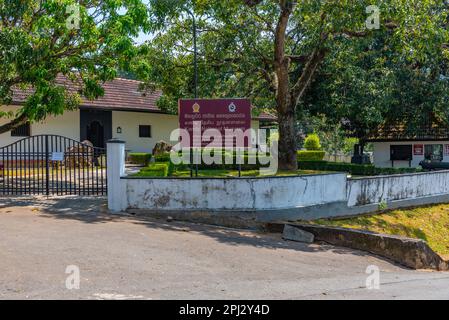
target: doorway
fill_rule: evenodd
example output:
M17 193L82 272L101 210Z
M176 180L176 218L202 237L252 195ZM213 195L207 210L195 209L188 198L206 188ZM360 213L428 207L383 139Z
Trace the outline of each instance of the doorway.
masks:
M94 147L101 148L105 148L108 140L112 138L112 111L101 111L85 110L81 110L80 119L80 135L81 141L88 140L92 143Z
M105 144L104 135L104 126L99 121L95 120L90 123L87 127L87 141L88 139L92 143L94 147L98 147L102 148Z

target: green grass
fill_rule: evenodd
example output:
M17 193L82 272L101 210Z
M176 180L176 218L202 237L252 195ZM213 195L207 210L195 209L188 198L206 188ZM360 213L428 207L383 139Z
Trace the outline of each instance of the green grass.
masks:
M216 169L218 170L198 170L198 177L215 177L213 178L220 177L239 177L239 173L238 170L222 170ZM316 171L306 170L299 170L294 172L288 171L280 171L274 176L290 176L312 174L316 174ZM241 170L241 177L261 177L258 170ZM190 171L178 171L173 173L173 177L190 177Z
M316 224L371 231L378 233L403 236L425 240L434 251L447 258L449 257L449 204L443 204L441 205L433 205L404 209L390 211L382 214L337 220L321 220L315 221Z
M169 165L166 163L154 163L149 166L144 168L137 173L132 176L139 177L167 177L167 176L169 172Z
M236 177L240 176L238 170L210 169L204 169L198 171L198 177L223 178ZM156 163L151 165L150 167L143 168L140 172L132 175L132 176L137 177L163 177L167 176L167 171L163 171L165 170L164 164L160 164ZM296 171L280 171L274 176L293 176L300 175L317 174L321 174L324 172L320 172L311 170L300 170ZM261 177L258 169L253 170L242 170L241 173L242 177ZM175 170L171 176L181 178L190 177L190 170L187 170Z

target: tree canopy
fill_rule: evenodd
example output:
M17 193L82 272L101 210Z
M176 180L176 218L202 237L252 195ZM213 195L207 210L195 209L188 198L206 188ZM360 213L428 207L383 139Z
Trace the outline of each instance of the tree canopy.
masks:
M348 134L358 138L363 142L381 126L391 126L404 125L410 133L416 132L425 124L432 122L449 125L449 76L447 68L447 63L444 50L436 51L432 57L421 61L414 59L410 59L394 46L389 45L388 35L380 35L376 38L362 39L356 43L342 43L333 55L329 57L317 74L316 79L304 99L304 109L313 115L325 114L335 125L342 125Z
M132 38L137 36L140 30L149 31L149 15L147 5L142 0L85 0L81 1L67 0L48 0L44 1L32 0L17 1L13 0L0 0L0 105L6 105L12 102L14 88L27 89L31 92L24 105L12 114L0 109L0 117L10 117L10 122L0 127L0 133L6 132L25 122L43 120L46 116L62 114L65 110L77 107L81 95L91 100L103 94L101 83L114 78L118 69L126 69L130 60L136 51ZM79 92L70 92L55 80L60 73L78 84Z
M306 101L312 85L323 68L335 62L339 55L350 55L356 52L379 50L380 45L374 46L377 40L396 54L390 63L403 62L408 65L423 65L432 64L446 53L447 31L445 27L447 10L443 2L435 0L381 0L373 2L356 0L307 0L301 1L275 0L196 0L171 1L167 0L150 0L150 6L155 34L151 41L141 48L141 57L134 62L135 72L150 85L160 86L165 94L159 103L167 110L175 110L177 99L181 97L193 96L192 14L196 17L198 28L199 66L199 91L201 97L249 96L257 107L274 109L278 118L279 128L280 168L285 169L296 169L296 134L295 130L296 114L310 105ZM384 94L375 91L381 89L369 87L371 77L386 77L381 71L383 59L373 59L377 72L371 71L364 75L366 80L355 94L366 95L365 100L371 101L364 112L370 113ZM344 74L326 88L335 90L339 96L343 87L338 85L348 76L356 88L358 74L356 69L350 74ZM390 90L396 87L395 78L389 78L387 73L384 86ZM376 7L380 16L378 29L376 25ZM350 108L346 101L340 100L340 106ZM341 70L335 66L330 72ZM355 113L359 113L360 109L350 109ZM349 58L337 60L343 63ZM328 95L333 96L332 91L327 91Z

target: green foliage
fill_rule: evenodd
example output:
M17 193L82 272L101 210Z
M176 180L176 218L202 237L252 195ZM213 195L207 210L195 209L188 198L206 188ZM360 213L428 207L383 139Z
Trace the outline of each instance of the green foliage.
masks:
M415 238L423 240L427 242L431 248L441 255L445 256L449 255L449 238L447 235L447 230L449 223L449 204L439 204L437 205L431 205L393 210L380 214L367 215L343 219L321 220L315 221L316 224L370 231L380 234L387 234L411 238ZM381 210L389 209L382 205Z
M163 162L159 163L155 163L151 164L147 167L140 170L141 171L133 176L140 177L167 177L172 175L174 169L172 164L169 162Z
M386 175L399 174L421 172L423 169L411 168L379 168L372 165L365 165L342 163L337 162L317 161L298 161L298 167L303 170L315 170L324 171L345 172L357 176L367 176Z
M157 86L163 89L164 94L158 103L163 108L176 114L178 98L193 97L192 17L188 10L195 16L198 28L199 87L200 97L215 97L244 96L252 99L253 105L263 108L273 108L276 104L274 66L273 62L276 40L276 27L284 1L263 0L254 2L250 7L239 0L180 1L160 0L151 0L150 5L153 21L154 36L151 41L143 45L139 57L132 62L135 73L151 87ZM447 41L447 32L444 27L447 10L443 2L436 0L381 0L374 3L380 8L381 20L380 30L367 30L365 24L368 17L365 10L373 1L341 1L337 4L327 1L308 0L296 2L293 6L286 32L285 54L294 57L289 64L291 85L297 83L308 60L316 49L324 48L327 53L324 59L325 69L315 77L318 82L332 80L332 85L337 93L332 104L324 109L357 107L366 109L359 117L375 117L366 124L376 121L378 104L375 99L384 99L383 88L372 84L381 81L392 84L388 69L382 68L386 63L393 65L399 62L417 63L421 66L441 55L441 44ZM301 101L299 110L308 109L311 100ZM364 67L375 66L372 70L363 74ZM334 91L330 90L325 93L326 100ZM390 28L386 24L393 21L396 27ZM371 56L373 52L383 53L379 57ZM342 96L349 85L349 96ZM363 66L356 63L363 59Z
M359 139L355 138L346 138L345 137L343 146L342 151L345 155L351 155L354 151L354 146L359 143ZM369 151L368 148L365 147L365 151Z
M273 141L279 141L279 132L277 131L273 131L275 132L271 132L269 137L268 138L268 145L270 145L271 146Z
M332 45L332 52L317 73L316 79L304 99L304 103L313 116L325 114L328 120L341 124L346 133L359 138L361 143L381 126L404 125L407 132L413 136L423 123L435 122L448 126L449 110L446 105L449 98L449 85L447 57L447 50L441 48L442 41L447 42L448 32L442 28L444 18L447 14L447 6L435 4L435 8L438 13L435 21L424 23L422 31L428 27L428 35L421 38L412 39L411 33L414 28L410 25L410 31L396 38L390 31L377 31L373 37L362 37L356 40L336 42ZM413 10L410 21L425 19L421 12ZM430 5L433 1L426 1L423 8Z
M154 156L155 162L159 163L160 162L168 162L172 161L170 159L170 153L168 152Z
M224 151L218 150L208 150L209 154L212 156L219 156L221 159L221 164L214 163L212 164L207 164L203 162L198 165L199 169L207 169L238 170L239 166L237 163L237 159L240 159L235 152L232 153ZM257 170L262 167L269 167L269 161L268 157L264 154L259 155L255 154L249 154L246 150L241 158L241 166L242 170ZM170 153L166 153L154 157L156 163L167 162L171 162ZM178 165L174 165L176 170L185 170L190 166L187 164L182 164ZM226 164L226 159L230 158L233 164ZM202 152L206 152L204 149Z
M314 151L321 150L320 138L319 137L317 134L311 134L306 137L304 144L305 149L309 151Z
M152 156L152 154L150 153L130 153L129 156L129 161L134 164L139 164L147 166L151 160Z
M89 99L94 99L104 94L100 83L115 78L117 69L128 69L130 60L137 53L131 38L138 35L139 31L148 30L148 10L143 0L88 1L60 0L40 1L36 0L14 1L0 1L0 105L11 104L13 88L29 89L30 94L24 104L11 117L23 116L30 121L40 121L51 115L59 115L68 109L73 109L79 105L81 95ZM64 85L55 80L60 73L78 84L78 91L68 91ZM79 6L79 26L76 25L77 17L72 15L74 11L69 10L70 6ZM6 117L5 113L0 113L0 117Z
M322 148L326 151L328 155L335 156L344 153L346 134L345 130L342 127L341 123L333 121L334 120L328 118L324 115L319 114L319 115L310 119L313 130L319 137Z
M297 152L297 157L298 161L319 161L323 160L324 157L326 152L324 151L306 151L302 150Z
M388 209L388 204L385 200L381 202L380 202L378 206L378 210L380 211L384 211Z

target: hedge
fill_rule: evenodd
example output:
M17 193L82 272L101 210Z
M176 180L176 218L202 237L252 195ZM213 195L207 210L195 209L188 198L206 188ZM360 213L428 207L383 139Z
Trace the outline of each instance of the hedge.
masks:
M160 162L169 162L170 160L170 153L165 153L163 154L162 154L154 156L155 162L159 163Z
M302 151L297 151L297 157L298 161L322 161L325 155L325 151L308 151L300 150Z
M395 174L414 173L423 171L422 169L412 168L379 168L372 165L364 165L344 163L335 162L319 161L298 161L298 168L302 170L334 171L335 172L346 172L352 175L363 176L388 175Z
M220 164L215 163L211 164L202 163L198 165L199 170L207 169L214 170L212 169L233 170L238 170L239 166L236 160L236 156L235 151L233 157L233 164L226 164L225 161L226 157L231 155L230 153L219 151L215 151L221 155L222 163ZM258 155L248 155L248 152L245 152L243 156L243 162L241 165L241 170L254 170L258 169L262 167L268 167L270 163L266 164L261 164L257 156ZM170 154L166 153L161 155L155 156L155 163L170 162L171 164ZM189 166L188 164L182 164L173 166L178 170L188 170ZM215 152L211 152L210 155L213 156ZM264 163L269 160L265 158Z
M154 163L146 167L141 169L139 173L135 174L135 176L146 177L167 177L172 175L174 170L174 168L173 164L169 162L164 162L166 163Z
M129 161L134 164L138 164L142 165L147 166L151 160L152 156L152 154L148 153L130 153L128 157L129 157Z

